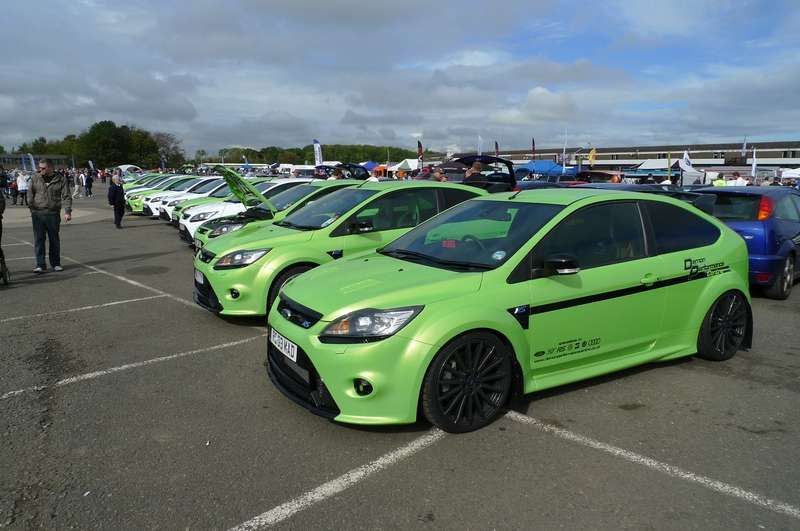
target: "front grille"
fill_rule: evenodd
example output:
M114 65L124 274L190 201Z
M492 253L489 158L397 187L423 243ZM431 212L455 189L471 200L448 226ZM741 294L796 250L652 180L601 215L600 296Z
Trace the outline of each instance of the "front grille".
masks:
M223 308L218 298L209 283L207 278L203 275L203 284L198 283L195 279L194 285L195 289L193 295L194 300L197 304L210 311L217 313L221 312Z
M143 214L147 216L152 216L153 214L153 213L149 206L145 204L143 207Z
M211 230L203 226L199 226L196 232L200 233L201 234L205 234L209 232Z
M182 218L183 219L185 220L190 218L190 214L188 213L183 213Z
M188 243L193 244L193 240L190 233L188 229L187 230L184 226L180 226L179 229L179 235L180 239Z
M297 356L297 363L293 362L280 352L268 341L267 367L270 378L280 391L295 402L316 414L329 418L333 418L339 415L340 411L327 388L308 357L304 351L298 347Z
M209 263L215 258L216 254L212 252L205 249L202 249L199 254L198 258L199 258L201 262L205 263Z
M165 221L170 221L170 217L165 211L161 211L159 215L160 219L167 220Z
M296 302L281 294L278 306L278 312L286 319L296 325L306 329L310 328L320 320L323 315Z

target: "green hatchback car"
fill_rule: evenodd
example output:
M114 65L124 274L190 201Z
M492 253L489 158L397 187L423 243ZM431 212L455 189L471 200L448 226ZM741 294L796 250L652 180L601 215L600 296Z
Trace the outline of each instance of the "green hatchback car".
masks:
M270 210L269 206L264 203L248 208L245 212L212 220L205 223L198 228L195 234L195 247L199 249L206 245L212 239L240 230L245 229L251 234L275 222L279 221L308 204L342 188L363 184L363 180L321 180L304 183L279 193L270 198L270 202L275 210Z
M461 202L488 193L483 190L469 186L425 181L361 182L360 185L338 190L300 209L276 223L251 231L246 228L212 240L195 255L194 300L206 309L225 315L265 315L283 285L290 279L321 264L382 247L418 224Z
M316 413L343 422L361 424L414 423L420 410L429 421L448 432L464 432L482 427L499 415L512 395L530 393L646 363L693 355L723 361L751 344L752 320L748 287L748 258L744 240L718 220L676 199L654 195L605 190L549 189L498 194L467 201L415 228L373 253L331 263L288 281L268 315L268 372L274 384L288 397Z

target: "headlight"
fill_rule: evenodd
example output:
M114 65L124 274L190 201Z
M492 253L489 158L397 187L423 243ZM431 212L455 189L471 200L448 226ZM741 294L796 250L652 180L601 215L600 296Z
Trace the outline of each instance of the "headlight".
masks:
M355 343L381 340L393 335L407 324L422 311L423 306L409 307L385 310L369 309L360 310L341 317L332 322L325 328L320 336L320 341L324 343Z
M162 198L161 196L154 196L148 199L150 200L148 201L153 202L160 202Z
M205 212L197 214L191 217L189 221L192 222L203 221L207 220L214 215L217 214L217 211L212 211L210 212Z
M168 206L172 207L177 205L180 201L181 200L173 200L168 203Z
M241 250L225 255L218 260L214 266L214 269L227 269L243 267L252 264L268 253L272 249L266 248L268 249L252 250Z
M209 235L209 237L215 237L223 235L237 230L243 227L246 224L240 223L236 224L226 224L218 227L212 231Z

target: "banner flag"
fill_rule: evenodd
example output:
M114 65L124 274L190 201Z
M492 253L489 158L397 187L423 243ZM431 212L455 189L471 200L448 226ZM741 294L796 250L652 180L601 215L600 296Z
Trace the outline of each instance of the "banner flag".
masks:
M683 158L679 161L679 165L682 170L686 172L692 172L697 171L692 167L692 162L689 155L688 150L684 150Z
M422 144L420 140L418 140L417 143L417 152L419 163L419 168L421 169L423 165L424 153L423 145Z
M593 167L595 163L596 157L597 151L596 153L596 148L592 148L589 153L588 158L590 166L591 167Z
M28 155L32 169L32 171L34 171L35 172L37 168L35 160L32 154L30 153L26 154Z
M482 155L482 137L479 135L478 134L477 141L477 154L478 156Z
M316 139L314 139L313 142L314 154L315 166L319 166L323 164L322 150L320 142Z
M668 155L667 177L670 181L672 177L672 163L671 152L669 152Z
M532 152L531 159L534 160L535 160L536 150L535 143L535 139L536 138L532 137L531 144L532 148Z
M754 180L755 179L757 175L757 159L756 148L753 148L752 152L753 152L751 171L751 176Z
M495 150L495 156L498 157L499 157L499 145L497 141L494 142Z

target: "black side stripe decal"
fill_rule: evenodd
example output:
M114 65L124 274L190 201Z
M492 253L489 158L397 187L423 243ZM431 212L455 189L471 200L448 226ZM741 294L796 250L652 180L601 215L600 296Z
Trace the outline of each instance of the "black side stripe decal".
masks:
M695 274L657 281L650 285L638 285L630 287L578 298L530 307L530 316L573 307L607 300L631 295L653 290L685 283L696 280L707 278L708 272L700 272ZM714 272L717 273L722 273L730 271L730 266L726 266Z

